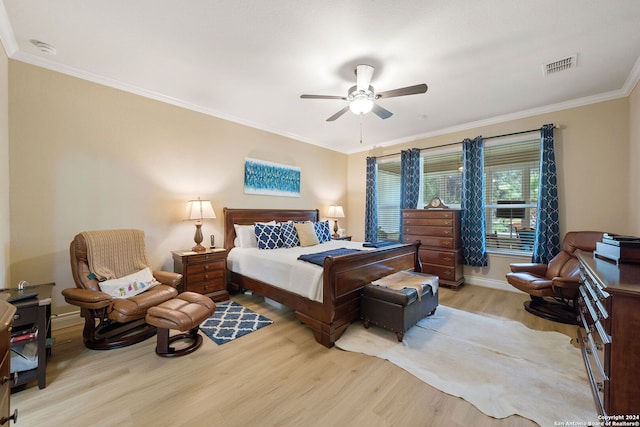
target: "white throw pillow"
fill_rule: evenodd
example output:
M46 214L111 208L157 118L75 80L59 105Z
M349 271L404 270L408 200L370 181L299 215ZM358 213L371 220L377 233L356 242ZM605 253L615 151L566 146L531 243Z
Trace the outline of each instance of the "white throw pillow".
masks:
M116 279L106 280L99 283L101 291L109 294L114 298L127 298L141 293L161 283L153 277L151 270L148 267L133 274Z
M236 235L236 239L234 239L234 246L241 248L246 248L257 247L257 240L255 234L254 225L240 225L234 224L234 227Z

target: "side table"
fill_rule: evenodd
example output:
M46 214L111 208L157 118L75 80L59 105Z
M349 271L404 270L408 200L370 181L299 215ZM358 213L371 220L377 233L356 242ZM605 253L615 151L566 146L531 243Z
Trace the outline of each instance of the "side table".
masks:
M216 301L229 300L229 293L227 289L227 277L226 272L227 268L226 264L227 250L223 248L212 248L202 252L196 252L188 250L178 251L172 251L174 263L174 271L183 275L181 286L181 291L190 291L199 293L207 296Z
M46 375L47 341L51 336L51 294L54 283L49 284L33 285L27 286L22 289L6 289L2 292L9 292L8 301L17 308L13 319L12 339L14 345L22 339L31 340L35 339L37 343L37 364L35 368L13 373L13 381L12 388L20 386L36 379L40 389L46 388ZM30 298L20 299L30 295Z

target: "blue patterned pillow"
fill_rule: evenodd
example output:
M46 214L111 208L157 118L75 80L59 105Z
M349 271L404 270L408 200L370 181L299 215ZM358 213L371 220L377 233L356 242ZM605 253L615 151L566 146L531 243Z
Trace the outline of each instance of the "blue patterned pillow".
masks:
M283 246L282 240L280 236L280 225L271 225L256 223L255 226L255 231L258 247L260 249L275 249L279 248Z
M331 241L331 233L329 223L328 221L324 221L320 222L314 222L314 228L320 244L322 243Z
M282 246L286 248L292 248L290 247L300 246L300 241L296 230L293 222L289 221L289 222L280 223L280 234L283 244Z

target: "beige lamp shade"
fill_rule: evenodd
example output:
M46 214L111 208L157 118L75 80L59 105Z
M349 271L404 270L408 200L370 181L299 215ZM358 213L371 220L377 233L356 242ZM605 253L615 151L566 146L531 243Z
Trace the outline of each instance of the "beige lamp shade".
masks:
M335 218L333 230L334 232L333 237L338 237L338 223L337 218L343 218L345 217L344 212L342 206L338 205L333 205L329 207L328 213L328 217L331 218Z
M199 198L196 200L192 200L188 201L187 207L186 220L195 220L196 231L194 237L194 242L197 244L191 249L196 252L202 252L207 249L201 245L203 238L201 229L203 219L215 219L216 217L210 201L208 200L202 200Z
M338 205L333 205L329 207L328 216L330 218L343 218L345 217L344 212L342 206Z

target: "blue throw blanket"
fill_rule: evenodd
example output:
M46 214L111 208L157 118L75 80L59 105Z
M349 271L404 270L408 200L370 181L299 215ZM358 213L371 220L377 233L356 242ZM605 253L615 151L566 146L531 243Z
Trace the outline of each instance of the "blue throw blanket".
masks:
M384 241L379 241L377 242L367 242L363 243L363 247L382 248L388 246L400 244L398 242Z
M330 250L311 254L304 254L299 256L298 260L309 262L323 267L324 259L328 256L337 256L346 255L357 252L359 252L362 250L355 249L341 248Z

